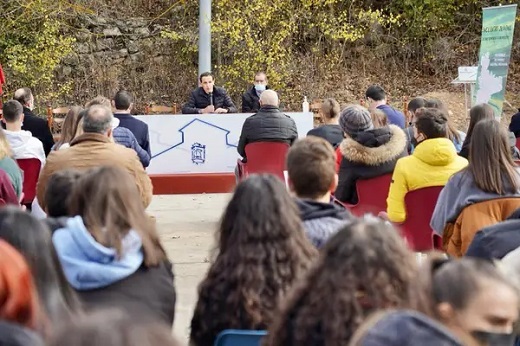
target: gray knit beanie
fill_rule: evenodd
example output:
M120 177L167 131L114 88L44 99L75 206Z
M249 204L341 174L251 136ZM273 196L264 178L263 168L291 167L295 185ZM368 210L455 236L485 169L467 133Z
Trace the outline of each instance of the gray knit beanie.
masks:
M347 135L351 136L358 133L369 130L374 129L370 113L367 109L360 105L350 105L341 111L339 120L339 124L342 129Z

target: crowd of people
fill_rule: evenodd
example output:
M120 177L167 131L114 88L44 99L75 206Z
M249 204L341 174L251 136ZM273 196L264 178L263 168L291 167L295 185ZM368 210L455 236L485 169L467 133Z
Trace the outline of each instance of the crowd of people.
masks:
M246 148L252 142L282 142L289 148L286 156L287 184L273 174L254 174L239 180L218 224L208 271L201 282L191 322L189 345L212 346L221 331L232 329L268 331L262 345L382 346L413 345L488 346L515 344L520 307L520 181L513 135L497 121L490 105L475 105L470 112L470 123L466 134L454 126L447 107L439 100L412 99L405 114L387 104L386 90L376 84L366 89L366 106L354 104L341 108L336 99L324 99L320 112L324 123L299 139L296 122L280 110L279 94L267 87L266 73L256 73L254 86L243 95L243 109L256 113L245 120L237 151L247 163ZM29 88L22 88L1 109L5 129L0 134L0 193L5 205L0 210L0 344L32 346L88 345L111 346L181 345L170 333L175 320L176 295L173 268L157 232L155 220L145 212L152 198L152 183L145 170L151 160L148 126L131 115L134 100L128 91L118 91L112 100L98 96L83 107L72 107L63 122L62 134L55 144L46 122L33 114L34 98ZM444 186L431 219L431 229L444 239L444 252L435 252L417 257L400 233L398 224L407 219L406 193L430 186ZM354 216L346 206L361 203L356 188L359 181L392 174L386 209L375 215ZM212 74L201 74L200 85L182 111L189 113L229 113L237 110L223 89L214 87ZM42 163L34 204L21 206L23 174L15 160L35 157Z

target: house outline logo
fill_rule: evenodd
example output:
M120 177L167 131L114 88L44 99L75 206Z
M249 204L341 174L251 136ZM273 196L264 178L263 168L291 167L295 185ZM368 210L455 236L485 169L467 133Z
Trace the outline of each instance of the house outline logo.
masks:
M192 163L196 164L197 165L204 164L206 160L206 145L197 142L191 145L191 157Z

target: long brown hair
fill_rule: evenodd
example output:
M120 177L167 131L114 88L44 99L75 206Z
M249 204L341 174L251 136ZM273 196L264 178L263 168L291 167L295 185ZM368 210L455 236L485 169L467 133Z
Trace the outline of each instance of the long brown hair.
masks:
M81 215L85 225L96 241L105 246L115 248L120 256L122 255L122 239L131 229L137 232L141 239L145 258L144 263L148 266L157 266L161 260L166 259L166 254L161 244L153 222L146 214L135 183L129 173L120 168L112 166L104 166L90 171L83 175L76 184L70 200L71 204L70 209L71 215Z
M309 267L317 251L306 238L296 205L279 178L271 175L252 175L238 185L232 198L223 214L217 234L217 253L206 277L199 286L199 297L191 323L191 343L199 346L212 345L218 333L227 328L244 329L266 329L276 316L276 310L286 292Z
M434 108L442 110L445 115L446 115L447 121L447 136L451 141L455 141L459 143L461 142L461 137L457 129L453 123L453 122L449 116L449 111L448 109L443 102L437 99L428 99L426 102L425 107L428 108Z
M78 106L72 106L69 110L63 122L62 131L60 139L56 143L54 148L57 150L65 143L70 143L75 136L78 123L80 119L79 115L82 110L82 108Z
M368 315L376 310L404 306L408 299L409 284L416 273L415 258L398 233L393 227L376 220L361 220L346 226L330 239L321 252L319 261L309 274L291 293L286 305L282 307L277 319L270 327L266 345L271 346L319 345L340 346L346 345L354 332Z
M516 165L512 159L507 130L497 121L493 119L485 119L477 123L474 127L472 136L478 140L472 140L470 144L470 157L469 164L466 169L472 176L477 187L485 192L503 195L508 192L513 193L517 192L520 187L520 176L516 169Z

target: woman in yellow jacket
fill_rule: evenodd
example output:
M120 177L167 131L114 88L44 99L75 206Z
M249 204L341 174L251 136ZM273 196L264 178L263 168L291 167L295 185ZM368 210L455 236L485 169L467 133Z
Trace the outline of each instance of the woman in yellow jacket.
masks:
M424 108L418 111L414 125L414 136L418 144L412 155L399 159L395 167L387 201L387 212L389 220L396 223L405 221L406 215L404 200L407 192L430 186L443 186L453 174L467 166L468 162L465 158L458 156L453 142L447 138L447 115L442 109Z

